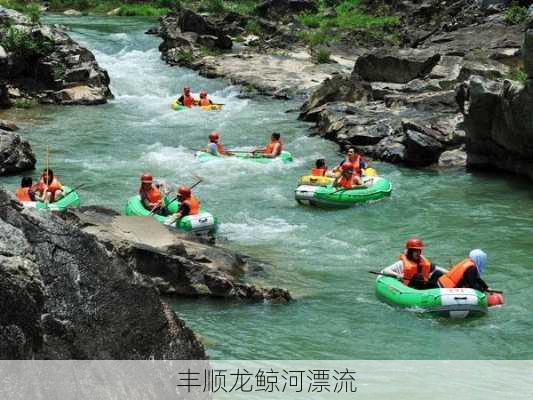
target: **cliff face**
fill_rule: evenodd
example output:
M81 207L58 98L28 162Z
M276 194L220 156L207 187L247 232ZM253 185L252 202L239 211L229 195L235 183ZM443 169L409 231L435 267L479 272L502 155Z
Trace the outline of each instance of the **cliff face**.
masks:
M21 99L34 99L43 103L78 104L103 104L112 96L109 86L109 77L106 71L98 65L93 54L70 38L65 32L58 28L33 23L25 16L17 12L0 6L0 107L7 107L14 101Z
M506 80L502 82L476 76L463 86L468 94L469 107L465 114L465 121L468 158L468 165L473 168L494 170L499 169L526 176L533 180L533 30L533 23L530 23L525 32L522 51L525 71L527 78L523 83Z
M206 355L203 347L192 332L159 297L159 293L150 280L139 274L111 247L107 247L93 236L54 216L34 210L25 209L7 192L0 190L0 359L119 359L204 359Z

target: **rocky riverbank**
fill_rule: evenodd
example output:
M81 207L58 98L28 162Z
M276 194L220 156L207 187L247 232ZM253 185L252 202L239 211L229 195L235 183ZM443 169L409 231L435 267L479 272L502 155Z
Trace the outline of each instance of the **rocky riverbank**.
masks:
M0 108L15 105L27 106L33 102L64 104L69 105L76 104L89 105L105 103L112 96L109 86L109 77L106 71L99 66L91 52L74 41L61 28L43 25L38 21L32 21L26 16L18 12L0 6Z
M433 167L456 167L492 165L513 172L529 170L527 147L520 138L515 145L501 145L501 138L492 140L493 145L481 144L488 122L467 114L466 121L463 114L469 106L468 80L493 80L498 83L489 92L500 91L500 87L521 87L522 83L511 81L523 78L521 52L525 23L513 17L506 2L475 2L459 1L431 1L418 4L407 2L388 2L387 7L400 21L396 31L398 43L394 44L370 40L365 47L359 39L351 44L347 40L329 44L332 54L331 59L341 62L321 65L312 55L313 48L303 48L298 33L305 29L287 6L288 1L268 2L285 7L282 14L267 12L250 16L228 13L212 16L199 15L190 11L170 14L162 18L158 32L163 39L160 49L164 60L171 64L189 67L208 77L224 77L235 83L257 89L260 93L284 98L299 95L307 97L300 116L304 120L316 123L313 133L334 141L343 148L354 147L368 157L418 168ZM491 122L494 137L502 135L502 131L517 131L516 126L501 128L502 123ZM512 90L514 104L524 104L525 90ZM250 20L264 33L261 37L249 34ZM486 118L499 120L511 111L486 113ZM370 0L364 2L368 8L377 9L381 2ZM335 9L325 10L322 15L334 15ZM506 161L499 163L490 160L503 156ZM505 133L505 142L514 140ZM306 11L314 13L311 5ZM477 98L470 98L474 105Z
M10 193L0 190L0 244L2 249L0 257L0 359L202 359L206 357L204 348L192 332L160 298L156 289L150 280L137 272L117 250L59 218L50 214L23 208Z
M186 237L173 234L151 218L122 217L113 211L97 207L69 211L59 216L33 209L24 209L9 192L0 190L0 241L2 248L0 259L0 358L105 359L144 359L148 358L183 359L202 359L206 357L203 345L159 296L207 296L240 300L286 302L291 300L290 294L284 289L263 289L239 280L252 267L245 257L220 248L192 241Z
M263 17L255 19L234 13L228 13L222 16L209 18L189 10L185 10L179 13L171 13L161 19L159 28L149 31L162 37L163 41L160 46L162 58L171 65L177 65L197 70L201 75L211 78L223 77L234 84L240 84L261 94L282 98L307 95L323 81L336 73L347 72L352 68L354 58L337 55L333 57L329 63L317 64L314 59L314 55L300 43L295 43L295 33L290 25L277 24ZM261 29L269 33L269 38L248 33L244 29L252 21L257 21ZM239 42L231 38L241 34Z

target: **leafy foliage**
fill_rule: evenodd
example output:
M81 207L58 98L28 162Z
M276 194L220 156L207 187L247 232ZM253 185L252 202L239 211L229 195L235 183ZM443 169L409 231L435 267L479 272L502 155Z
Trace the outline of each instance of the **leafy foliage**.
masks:
M528 11L526 7L520 6L517 2L513 2L510 7L508 7L505 13L506 22L512 25L516 25L525 22L528 16Z
M54 43L48 39L41 37L35 37L29 32L23 29L19 29L14 27L10 27L0 42L0 43L5 50L27 60L31 60L40 58L46 56L52 52Z

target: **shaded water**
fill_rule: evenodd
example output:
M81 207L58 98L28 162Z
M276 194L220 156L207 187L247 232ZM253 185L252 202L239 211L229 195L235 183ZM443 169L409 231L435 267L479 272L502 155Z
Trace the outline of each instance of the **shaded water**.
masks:
M299 103L265 99L238 99L239 90L219 80L207 80L190 71L167 66L159 60L158 38L142 34L151 24L144 19L51 17L52 21L70 25L72 35L93 50L100 64L109 71L115 100L100 107L44 107L32 110L12 111L6 114L24 120L22 133L32 144L42 169L46 145L51 146L51 165L66 184L89 183L81 195L83 204L101 204L122 211L128 197L136 192L139 174L147 170L173 184L193 182L192 172L206 178L196 191L205 208L221 218L220 243L270 263L263 274L248 278L255 283L288 288L296 299L291 305L248 304L203 300L172 300L174 308L207 343L211 358L289 359L363 359L532 358L533 316L529 309L533 299L531 269L533 198L530 184L517 179L474 175L459 171L439 172L415 171L375 162L378 172L392 180L394 189L391 199L347 210L327 211L299 207L292 198L297 177L305 173L316 158L326 157L331 165L340 159L335 144L305 135L309 126L296 120L297 114L285 112L298 107ZM507 305L483 318L459 322L421 317L386 306L375 298L372 275L365 272L395 262L407 237L420 235L427 244L426 256L443 267L464 257L471 248L480 247L489 253L488 280L493 288L505 290ZM274 163L266 166L229 159L200 164L194 157L194 151L205 144L208 132L219 129L226 147L264 145L272 129L282 132L287 149L297 158L291 166ZM227 104L223 111L210 113L197 110L174 112L168 105L186 82L196 91L204 87L216 100ZM14 190L19 177L1 178L2 183Z

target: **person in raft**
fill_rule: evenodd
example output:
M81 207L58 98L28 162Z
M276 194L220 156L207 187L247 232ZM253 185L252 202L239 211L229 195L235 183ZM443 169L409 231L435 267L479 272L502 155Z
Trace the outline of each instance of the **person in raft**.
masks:
M21 202L25 202L36 201L36 197L35 193L32 189L32 178L30 177L23 177L21 181L21 183L20 187L16 189L16 195L17 199Z
M421 255L424 247L422 240L415 238L411 238L406 242L405 251L400 256L400 260L381 271L383 273L389 275L393 275L402 280L405 285L417 289L424 289L437 288L439 278L442 277L445 271Z
M488 291L488 285L481 279L481 275L483 275L487 261L487 254L483 251L479 249L474 249L469 253L469 257L461 261L455 265L447 272L439 278L438 283L441 288L470 288L484 292Z
M54 202L60 199L63 195L63 186L57 177L55 177L53 171L49 168L45 168L37 184L33 188L33 190L36 194L36 198L38 201L49 202Z
M311 169L311 175L314 176L326 176L327 172L328 172L326 163L325 159L317 159L315 163L315 167Z
M204 107L212 105L214 103L209 99L208 99L206 91L202 89L199 94L199 98L198 105Z
M177 102L182 105L186 107L192 107L192 106L197 104L197 102L193 97L191 94L189 86L184 86L182 95L178 98Z
M343 163L341 167L341 175L337 177L333 183L333 186L342 189L350 189L360 187L362 186L362 181L360 175L354 173L354 165L349 162L347 163Z
M333 172L341 172L341 168L343 164L348 162L352 163L355 167L354 173L359 173L360 176L362 171L367 167L366 163L360 154L356 153L355 148L349 148L346 153L345 159L340 162L338 166L334 168Z
M214 156L230 156L234 154L226 151L223 146L220 142L220 136L218 132L213 131L208 135L209 142L207 146L201 150L210 154Z
M196 215L199 213L200 207L200 203L197 198L193 196L189 187L185 186L180 186L177 191L177 195L180 205L177 213L173 214L168 220L168 224L171 224L183 217L187 216Z
M273 132L271 136L271 141L264 149L254 150L253 154L261 153L262 157L271 158L275 158L279 156L283 150L283 144L281 140L281 136L280 133Z
M159 214L161 214L163 210L162 205L162 195L159 189L153 182L153 178L151 174L146 173L141 176L141 185L139 189L139 194L142 203L145 208L150 211Z

